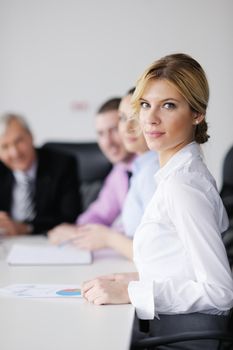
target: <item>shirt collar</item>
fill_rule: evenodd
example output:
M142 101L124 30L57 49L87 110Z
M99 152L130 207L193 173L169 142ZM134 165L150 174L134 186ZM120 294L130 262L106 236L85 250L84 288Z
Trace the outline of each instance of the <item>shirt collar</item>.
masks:
M201 158L203 157L200 145L193 141L184 147L172 156L168 162L162 167L161 167L155 175L155 180L157 184L163 179L167 178L169 175L180 168L182 168L189 163L191 159L196 158Z
M134 160L132 164L132 169L133 173L134 173L141 169L145 163L146 163L151 159L155 159L155 161L158 157L157 153L153 151L147 151L142 154L137 156Z
M38 164L36 160L32 165L27 171L23 171L17 170L13 172L14 177L17 182L21 182L24 178L26 174L31 180L35 180L36 176L36 174Z
M129 160L128 159L126 163L126 161L122 161L118 163L117 163L114 165L118 167L116 168L121 168L126 171L131 171L132 169L132 165L135 159L136 155L132 155L132 156Z

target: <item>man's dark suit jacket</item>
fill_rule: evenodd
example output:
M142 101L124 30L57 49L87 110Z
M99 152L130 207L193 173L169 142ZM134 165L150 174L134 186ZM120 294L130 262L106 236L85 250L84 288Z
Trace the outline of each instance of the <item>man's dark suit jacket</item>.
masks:
M68 222L73 223L81 211L81 198L79 190L80 185L78 178L76 160L71 156L45 149L37 149L37 157L38 163L35 186L35 202L36 218L31 222L27 222L33 226L33 233L43 233L57 225L63 222ZM10 216L14 179L13 173L0 161L0 211L6 211Z

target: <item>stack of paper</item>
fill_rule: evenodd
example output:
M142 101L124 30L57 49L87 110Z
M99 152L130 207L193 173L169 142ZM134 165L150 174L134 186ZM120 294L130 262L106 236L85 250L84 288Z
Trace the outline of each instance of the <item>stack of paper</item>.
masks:
M12 247L7 259L8 264L15 265L67 265L86 264L90 264L92 261L92 256L90 251L84 250L80 250L75 247L68 245L62 247L54 246L37 246L16 244Z

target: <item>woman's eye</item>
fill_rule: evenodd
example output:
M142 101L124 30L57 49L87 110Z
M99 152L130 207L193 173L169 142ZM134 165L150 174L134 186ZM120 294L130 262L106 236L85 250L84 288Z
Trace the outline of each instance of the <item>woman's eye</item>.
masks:
M151 106L146 102L142 101L140 104L141 108L143 109L147 109Z
M169 109L170 110L175 108L176 107L174 103L170 102L166 102L163 106L165 109Z

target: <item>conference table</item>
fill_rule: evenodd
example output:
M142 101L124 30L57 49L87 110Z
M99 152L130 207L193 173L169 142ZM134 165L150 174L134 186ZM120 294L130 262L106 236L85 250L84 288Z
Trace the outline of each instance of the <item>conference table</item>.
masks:
M83 349L87 350L98 349L125 350L129 349L134 316L134 308L131 304L123 305L108 305L96 306L87 302L82 298L77 299L55 298L44 299L40 298L0 297L0 350L62 350L66 349L73 350ZM29 283L38 284L80 284L84 281L100 275L117 272L129 272L136 271L133 263L115 253L106 250L95 253L92 264L87 265L57 266L9 266L5 260L13 243L48 245L47 237L39 236L31 237L24 237L1 239L0 244L0 288L13 284Z

